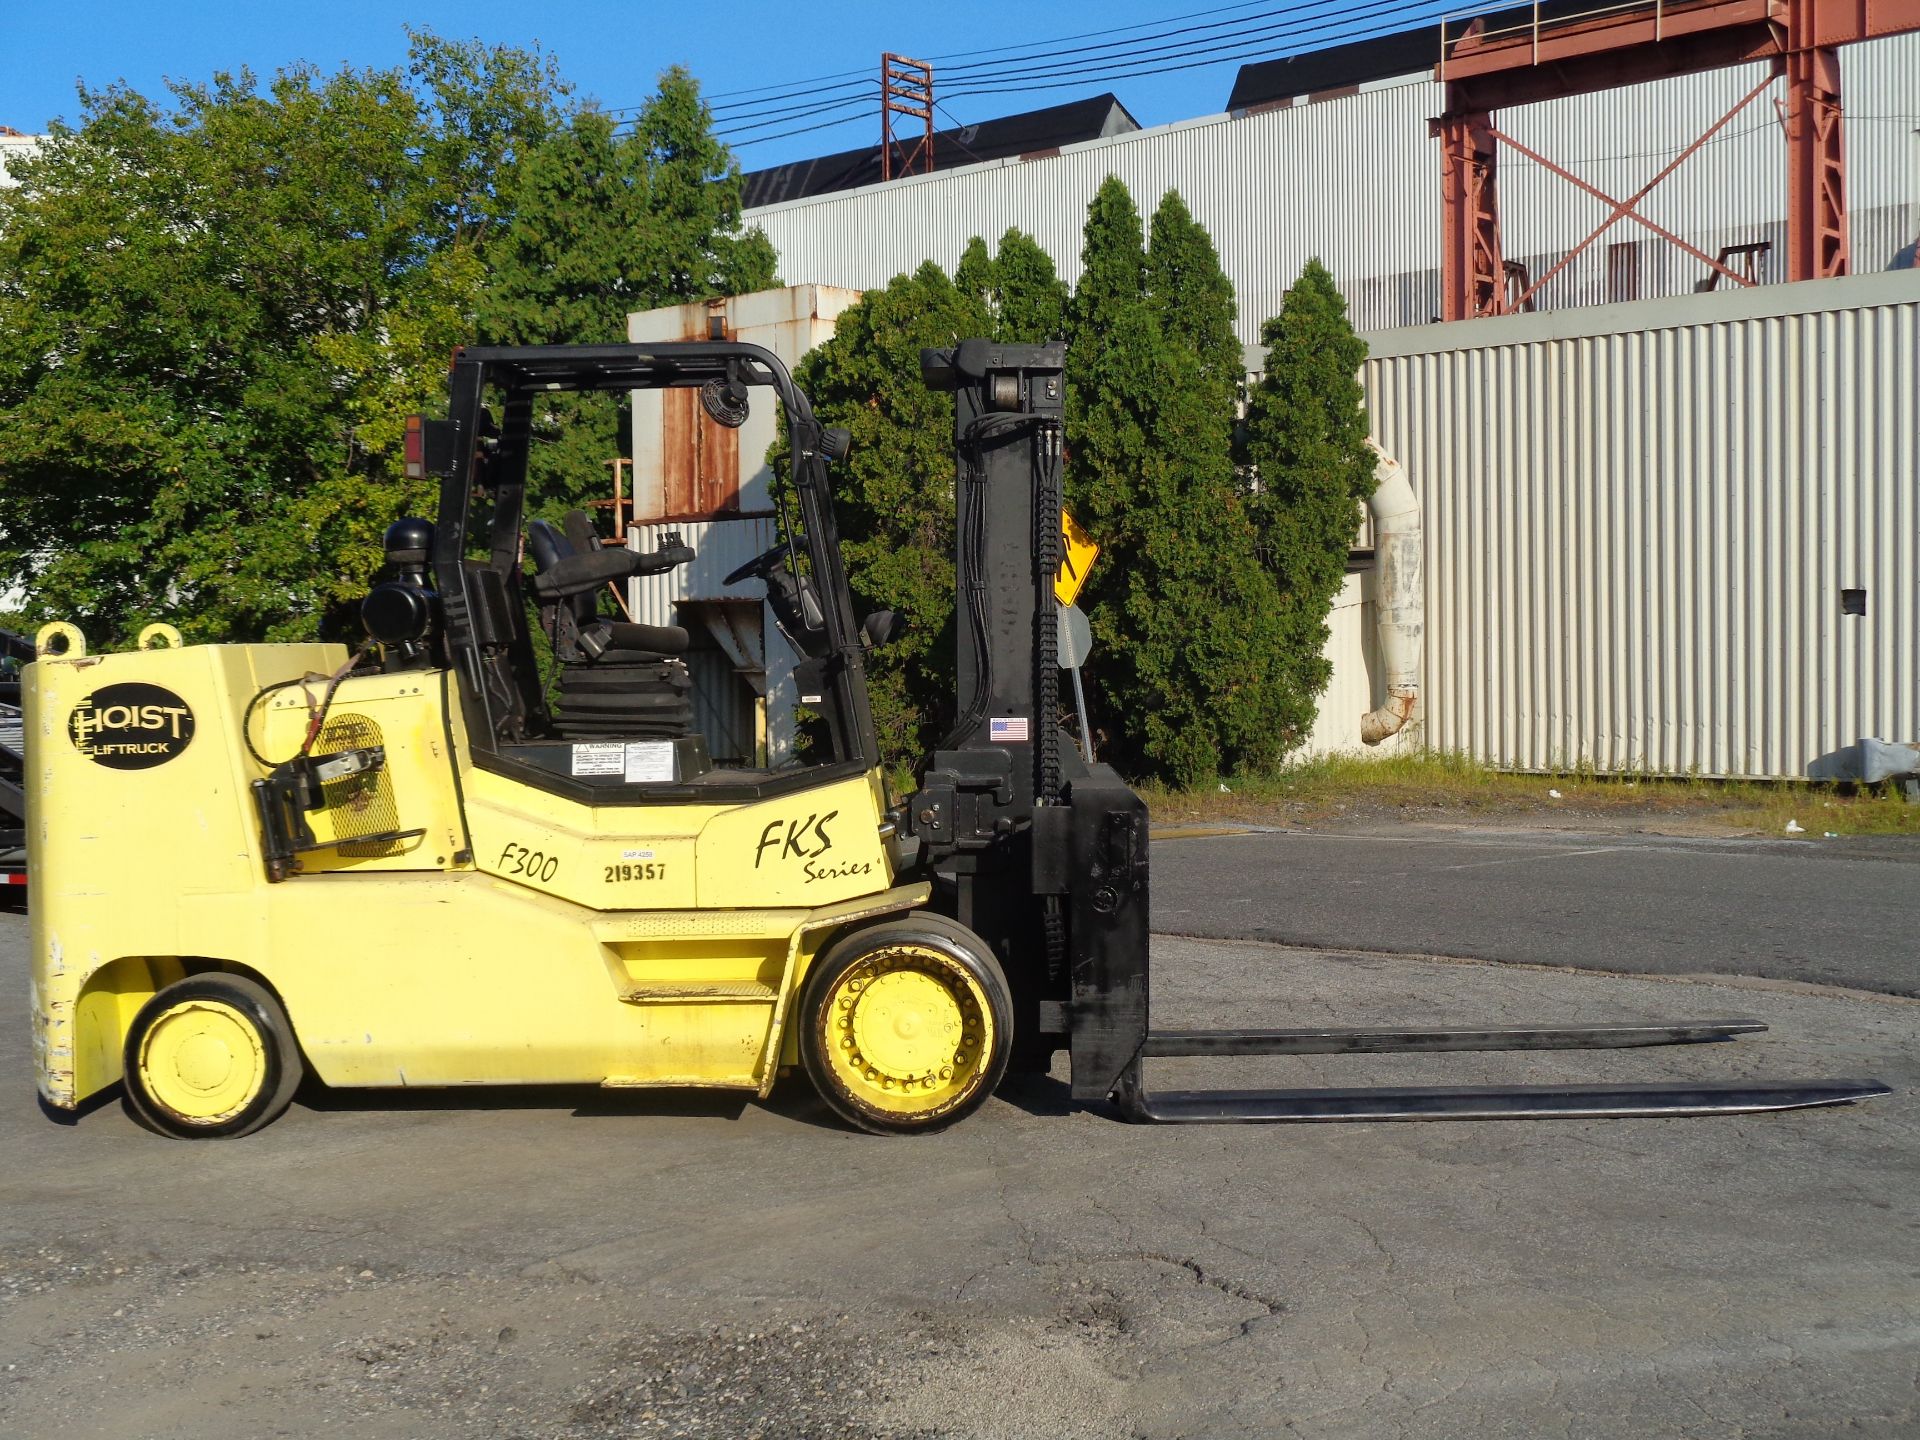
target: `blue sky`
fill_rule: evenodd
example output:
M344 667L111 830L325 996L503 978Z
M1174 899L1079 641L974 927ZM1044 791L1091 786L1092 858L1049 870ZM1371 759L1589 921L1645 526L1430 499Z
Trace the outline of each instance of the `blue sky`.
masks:
M601 0L468 0L458 4L411 0L283 0L279 3L102 3L98 0L18 0L0 6L0 123L28 132L43 130L50 118L76 118L75 81L98 87L122 79L144 93L160 95L167 77L202 80L217 70L249 67L262 76L302 59L326 69L391 65L403 59L408 22L452 37L543 46L579 92L615 109L644 100L658 71L677 62L694 71L709 94L801 82L837 72L875 73L883 49L929 58L1135 25L1260 25L1279 50L1319 48L1354 30L1406 24L1442 8L1416 0L1270 0L1264 4L1224 5L1221 0L1108 0L1100 5L1007 6L871 3L810 6L749 0L724 5ZM943 102L942 123L965 123L1113 89L1142 123L1150 125L1221 111L1239 61L1159 75L1114 79L1027 93L955 95ZM757 135L840 118L838 127L738 147L747 169L869 143L877 136L876 104L762 128ZM982 34L977 23L985 16L1031 18L1031 32ZM867 93L843 88L826 97L843 99Z

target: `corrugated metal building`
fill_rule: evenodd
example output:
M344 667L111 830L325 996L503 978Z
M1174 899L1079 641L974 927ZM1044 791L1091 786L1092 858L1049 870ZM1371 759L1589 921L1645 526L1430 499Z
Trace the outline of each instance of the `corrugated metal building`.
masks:
M1908 271L1376 333L1365 373L1375 437L1404 463L1421 500L1425 530L1426 645L1415 739L1503 766L1791 778L1864 735L1911 742L1920 732L1920 273ZM1373 687L1367 583L1355 576L1332 620L1336 680L1324 701L1316 749L1346 748Z
M1124 179L1145 211L1175 187L1212 234L1240 299L1242 339L1252 342L1305 261L1318 254L1343 285L1357 329L1370 330L1424 323L1439 314L1440 161L1425 122L1442 109L1442 88L1421 74L1367 83L1359 91L1233 117L1220 115L1066 147L1057 155L976 165L750 210L745 217L773 239L784 276L857 289L878 285L930 258L952 269L970 235L994 239L1012 225L1034 234L1069 280L1076 278L1085 208L1108 173ZM1763 78L1758 63L1501 112L1503 129L1611 193L1630 194ZM1920 33L1842 49L1855 271L1912 267L1920 218ZM1644 213L1712 255L1723 246L1773 241L1758 266L1761 279L1780 278L1786 167L1775 107L1765 94L1645 199ZM1541 309L1692 293L1706 268L1630 221L1624 221L1537 297ZM1549 172L1509 152L1499 171L1506 253L1538 276L1604 218L1606 208Z

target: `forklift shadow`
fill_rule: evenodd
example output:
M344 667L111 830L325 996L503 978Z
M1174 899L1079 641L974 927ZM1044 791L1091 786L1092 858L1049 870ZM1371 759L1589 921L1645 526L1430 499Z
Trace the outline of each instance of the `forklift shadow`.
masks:
M997 1098L1034 1117L1060 1117L1072 1114L1082 1107L1072 1100L1070 1083L1053 1075L1034 1073L1010 1073L997 1091Z
M116 1082L89 1096L71 1109L57 1107L49 1103L44 1096L36 1095L36 1100L43 1118L65 1127L74 1127L88 1116L123 1099L123 1087Z
M744 1092L690 1089L610 1088L576 1085L484 1086L429 1088L332 1089L308 1078L296 1096L299 1107L320 1113L544 1111L570 1111L570 1118L586 1120L628 1118L742 1120L750 1110L762 1109L799 1123L830 1130L845 1131L807 1085L781 1083L765 1103Z
M570 1085L449 1087L445 1088L331 1089L309 1078L297 1093L299 1107L320 1113L430 1112L568 1110L571 1118L584 1120L626 1118L743 1120L752 1110L761 1110L793 1123L843 1134L855 1133L832 1113L807 1082L795 1076L778 1082L765 1102L743 1092L672 1089L615 1089ZM1078 1110L1066 1082L1047 1074L1010 1074L998 1089L997 1098L1033 1117L1059 1117ZM69 1112L57 1112L64 1122Z

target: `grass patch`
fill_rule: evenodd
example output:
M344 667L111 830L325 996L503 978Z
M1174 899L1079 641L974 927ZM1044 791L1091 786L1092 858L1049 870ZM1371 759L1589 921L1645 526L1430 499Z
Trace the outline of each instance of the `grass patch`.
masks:
M1269 774L1241 776L1183 792L1152 784L1141 787L1156 821L1163 824L1250 823L1306 825L1392 819L1440 823L1509 820L1531 823L1597 821L1655 832L1784 835L1791 819L1810 840L1827 835L1920 835L1920 805L1907 805L1899 787L1603 775L1580 771L1543 775L1500 771L1457 754L1415 753L1379 757L1317 756Z

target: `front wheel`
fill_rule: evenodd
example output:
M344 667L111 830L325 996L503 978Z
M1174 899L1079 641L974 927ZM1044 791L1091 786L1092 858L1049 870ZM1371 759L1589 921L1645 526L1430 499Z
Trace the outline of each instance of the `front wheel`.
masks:
M245 977L220 972L187 977L160 990L137 1014L127 1036L124 1053L125 1097L136 1118L154 1131L177 1138L237 1137L262 1128L286 1110L303 1075L302 1060L285 1012L271 991Z
M1012 1007L1007 982L990 948L972 932L941 917L904 917L855 932L834 944L813 967L802 996L800 1052L809 1075L825 1102L849 1124L876 1133L922 1133L941 1129L974 1112L994 1091L1005 1074L1013 1038Z

